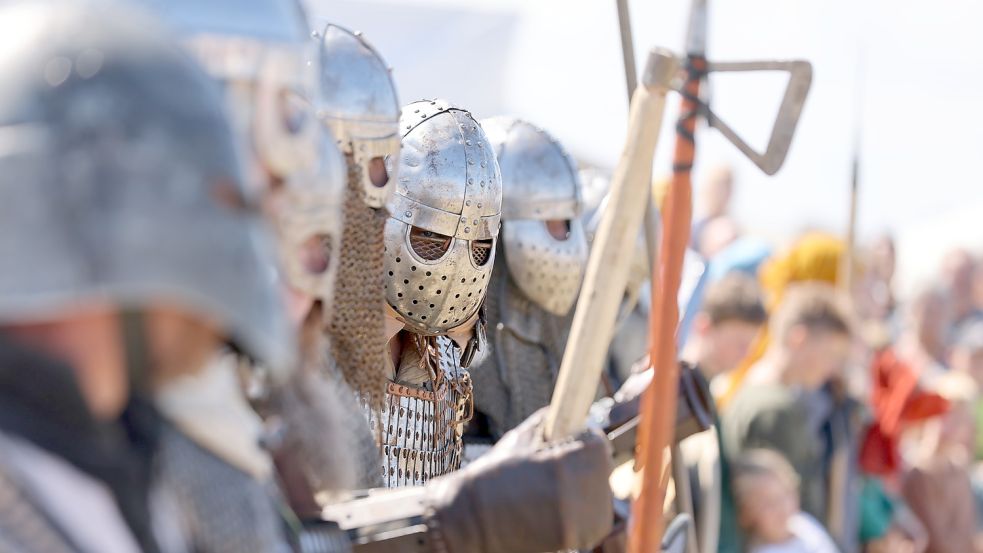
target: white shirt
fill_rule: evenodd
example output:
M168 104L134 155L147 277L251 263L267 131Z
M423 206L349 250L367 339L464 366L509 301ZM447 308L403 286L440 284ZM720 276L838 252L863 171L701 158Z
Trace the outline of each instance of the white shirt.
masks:
M750 553L839 553L838 549L823 527L812 517L805 513L798 513L789 520L789 529L794 536L783 543L755 545L750 548Z

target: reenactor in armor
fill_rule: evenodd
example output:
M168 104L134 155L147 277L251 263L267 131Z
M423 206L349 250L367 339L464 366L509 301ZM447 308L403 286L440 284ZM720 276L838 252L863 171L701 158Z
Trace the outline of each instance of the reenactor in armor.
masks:
M190 477L209 471L208 460L154 407L154 395L183 378L194 377L225 343L279 376L293 363L292 335L279 295L272 238L266 233L255 191L248 189L236 138L224 116L223 103L214 83L150 18L111 2L11 2L0 8L0 550L35 553L205 551L187 539L180 517L181 489L169 486L168 474ZM254 521L237 520L213 539L226 540L228 551L259 533L241 522L268 528L278 523L272 504ZM236 479L182 480L185 485L205 485L215 498L210 507L235 510L235 501L253 498L235 489ZM252 546L278 552L277 543Z
M473 373L476 418L473 430L494 440L549 403L562 357L574 307L587 261L588 247L581 219L581 185L575 164L556 140L546 132L523 120L499 117L482 121L482 125L494 147L501 170L503 191L502 236L498 246L497 267L493 274L486 303L488 316L490 350Z
M546 460L564 448L547 451L534 443L538 419L530 420L481 465L447 475L460 465L462 424L471 406L466 361L477 352L479 340L478 312L492 265L500 191L493 151L470 114L439 101L416 102L399 113L397 97L388 67L363 36L330 24L316 36L321 40L322 91L317 116L333 133L349 165L345 211L345 227L335 306L328 332L341 371L363 401L384 459L380 475L389 487L427 483L394 495L374 493L369 499L332 505L324 511L333 520L362 520L365 526L402 521L419 510L406 505L428 505L427 537L434 545L449 544L448 550L521 551L552 550L595 542L611 519L607 508L573 509L554 523L536 512L543 501L565 504L567 493L552 486L558 479L535 476L544 466L525 455ZM595 436L580 436L570 450L550 461L556 471L580 470L588 485L582 490L589 496L609 496L601 475L608 469ZM508 479L522 475L548 485L531 493L509 483L517 494L509 498L494 491ZM533 523L529 537L486 540L501 527L515 527ZM485 512L472 513L461 505L479 493ZM543 530L542 526L578 528L567 536ZM514 464L517 473L509 477L495 465L499 463ZM485 531L465 529L479 519ZM378 456L365 460L379 469ZM365 511L383 514L366 518ZM365 331L382 327L383 333Z
M348 411L358 408L339 380L325 378L326 353L321 330L325 313L331 311L333 285L340 253L342 187L345 163L331 135L318 123L312 105L318 96L318 68L307 63L317 55L318 46L310 39L305 15L294 0L252 0L229 7L206 2L141 0L170 22L182 41L218 84L241 145L245 146L248 186L262 197L265 214L275 233L279 255L266 272L279 262L285 277L282 288L297 337L288 344L297 361L281 374L265 364L250 362L231 350L214 357L201 373L157 391L157 404L188 440L166 454L179 459L160 475L169 487L180 490L178 508L184 528L198 552L273 551L299 547L301 536L295 516L316 516L320 509L313 491L336 494L356 486L360 465L351 453L362 434L346 422ZM338 536L323 532L316 541L320 550L338 550ZM212 483L224 482L219 494Z
M311 116L321 97L305 79L303 15L292 2L274 1L201 15L211 6L168 4L162 8L215 79L207 79L183 53L156 35L152 23L128 17L127 10L105 3L92 16L62 4L9 7L1 22L13 26L0 63L7 89L0 104L0 124L17 135L0 163L6 163L2 225L10 225L0 248L10 265L0 275L0 323L10 367L30 364L32 379L0 378L4 452L0 482L0 544L30 551L335 551L349 548L348 537L365 537L364 527L344 527L348 533L305 531L280 501L270 452L255 446L255 437L274 438L246 407L236 357L246 358L247 377L267 386L262 405L266 419L281 418L286 436L301 417L285 415L298 401L329 400L296 383L319 343L306 340L308 330L337 308L332 289L340 245L338 175L341 156ZM399 494L375 492L372 499L400 505L384 514L423 536L392 544L393 550L532 552L590 545L603 536L611 522L606 479L611 464L605 442L592 433L542 446L535 417L510 435L483 462ZM276 230L300 341L294 337L278 296L275 254L259 218L261 198ZM303 467L338 472L349 449L335 446L334 456L301 448ZM497 221L476 232L479 247L462 246L477 266L490 266ZM320 421L349 426L357 407L342 413L300 409ZM76 488L68 509L44 477ZM376 512L357 500L334 505L365 517ZM446 413L430 412L430 425L446 430ZM481 165L498 172L486 143ZM475 320L480 292L467 310L467 325ZM322 426L324 447L339 445ZM474 352L478 338L468 338L463 349Z
M346 388L329 374L338 368L348 380L352 351L339 344L344 339L368 349L343 333L362 333L379 352L385 343L383 333L367 333L355 323L333 318L357 290L344 287L344 281L358 285L379 321L384 305L382 236L389 215L377 205L389 197L386 188L397 163L393 142L355 125L330 126L349 166L346 188L330 185L346 182L332 170L335 151L314 140L303 108L312 106L322 123L334 116L360 117L360 112L331 111L338 97L325 82L326 67L363 79L361 68L332 65L332 38L343 44L357 37L338 28L321 33L321 55L304 52L290 19L273 17L299 14L292 2L273 1L249 7L251 15L282 23L282 32L249 36L249 29L263 28L195 4L170 12L192 48L225 89L242 137L252 146L254 185L267 193L294 304L301 331L301 368L291 374L309 374L307 365L317 365L344 397ZM610 509L545 508L556 516L543 515L544 505L567 506L584 494L607 497L606 478L610 463L602 439L590 434L545 449L536 445L535 420L527 429L507 442L482 466L438 480L399 496L373 493L373 500L401 504L385 514L420 532L419 519L427 522L421 529L433 547L452 543L452 550L535 551L589 545L601 537L611 522ZM356 485L369 485L381 475L378 452L366 463L347 439L365 426L362 417L352 417L343 396L334 414L303 409L313 419L305 426L291 411L293 399L308 402L327 396L293 384L286 394L276 386L263 403L267 421L279 419L287 424L265 444L295 453L288 464L276 454L279 482L291 497L291 506L309 522L300 536L286 532L292 547L307 550L338 550L329 525L317 525L310 515L324 504L323 499L299 505L291 477L299 475L308 494L322 492L324 482L336 486L345 481L345 454L358 456ZM225 523L222 516L235 517L250 525L258 513L253 500L219 515L208 513L209 498L189 490L187 510ZM359 501L344 501L332 507L355 515L344 519L362 521L346 530L364 541L366 516L380 511ZM301 445L309 445L311 424L339 425L349 426L340 441L326 428L321 450L292 447L291 431ZM304 68L293 61L319 59L322 69L321 92L303 76ZM308 338L322 316L331 341L318 356L319 341ZM518 527L536 524L510 540L490 539L500 525ZM524 487L519 495L497 492L525 474L538 485ZM573 474L586 485L576 493L561 488L559 474ZM216 443L202 445L235 469L237 460L224 454ZM366 146L372 155L355 154L358 143L379 136L382 146ZM477 493L486 507L479 512L460 507L462 503L472 504ZM358 282L368 266L377 278ZM366 260L351 261L361 244ZM210 542L202 550L223 550L220 543ZM236 482L239 489L256 489L254 483ZM272 69L262 61L285 62L279 69ZM363 383L383 380L365 373ZM530 510L516 509L514 501L522 501ZM372 395L360 394L371 410ZM402 542L389 544L395 551L406 545ZM212 532L204 520L197 529ZM384 77L396 99L387 71ZM367 427L364 436L376 444ZM418 538L413 537L412 548L419 549ZM332 293L337 275L338 293Z
M326 322L332 353L345 380L372 409L381 409L385 387L383 367L385 361L384 266L384 231L388 214L386 206L395 188L400 146L399 120L400 106L389 69L379 54L361 35L334 24L329 24L315 36L320 42L321 94L317 106L317 117L334 136L347 164L347 179L343 180L343 211L344 221L337 279L335 284L337 300ZM376 478L368 478L362 485L376 485L379 481L378 471Z
M383 478L389 487L423 484L430 479L460 468L463 457L463 426L473 414L473 390L467 366L483 343L484 322L481 307L494 264L501 205L501 179L493 148L477 121L466 111L440 100L415 102L404 107L399 125L403 135L396 190L389 204L390 216L385 225L385 290L388 350L385 362L387 380L386 401L381 411L371 414L383 452Z

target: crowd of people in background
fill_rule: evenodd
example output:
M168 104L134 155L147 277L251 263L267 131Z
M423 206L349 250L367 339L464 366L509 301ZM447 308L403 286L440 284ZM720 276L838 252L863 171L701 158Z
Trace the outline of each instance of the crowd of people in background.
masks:
M696 508L699 523L719 528L717 551L768 553L859 551L871 553L970 553L983 550L983 317L983 259L964 249L949 251L931 283L909 298L896 295L894 277L898 263L919 263L918 259L898 259L891 236L851 246L832 232L805 231L784 245L771 245L745 234L728 209L734 176L722 168L713 170L699 189L691 245L708 262L701 304L681 352L683 360L700 369L709 381L718 407L719 485L712 491L698 481ZM720 494L719 512L707 514L712 500L699 501L700 494Z

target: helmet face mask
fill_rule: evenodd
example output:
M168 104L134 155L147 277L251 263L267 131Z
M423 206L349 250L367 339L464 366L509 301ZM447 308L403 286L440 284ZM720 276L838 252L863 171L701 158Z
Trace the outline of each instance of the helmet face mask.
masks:
M391 197L396 185L396 164L386 164L386 159L398 159L400 149L399 120L400 112L398 99L389 68L375 49L359 34L329 23L320 35L321 94L317 109L318 118L336 137L340 149L361 167L363 199L372 208L383 208Z
M0 322L17 323L40 319L92 299L111 303L131 312L163 303L206 321L214 321L239 349L277 372L292 366L291 329L283 309L275 266L275 251L254 193L245 185L239 148L214 82L146 18L121 5L39 3L27 9L42 14L57 10L58 16L38 19L39 28L52 40L24 43L17 60L5 59L0 68L9 86L0 109L0 130L17 137L18 150L0 153L5 186L0 187L0 217L5 231L0 238L0 256L6 262L0 276ZM101 52L100 64L89 76L69 73L58 86L50 86L36 70L54 59L73 59L86 50ZM7 25L24 25L12 11L0 19ZM12 33L12 48L18 36L27 41L32 35Z
M437 100L416 102L404 107L400 127L405 129L397 189L388 206L391 215L386 223L385 242L386 300L402 321L416 333L431 335L445 334L473 321L484 299L494 261L501 206L501 178L492 148L480 126L468 112Z
M475 241L431 233L390 218L386 225L387 298L393 298L390 304L409 328L420 334L437 335L444 334L473 320L483 301L494 260L494 239ZM441 254L434 244L444 248Z
M297 0L247 0L224 6L190 0L140 0L155 7L182 35L185 45L223 89L228 112L240 138L250 153L248 168L253 188L272 199L272 219L279 243L280 260L291 288L325 304L333 303L333 285L340 253L345 162L331 133L318 122L316 109L320 96L318 44L310 40L306 20Z
M335 282L341 253L341 242L343 221L342 210L343 195L338 183L344 182L341 156L331 140L323 142L321 172L313 177L296 178L283 184L275 194L276 200L273 210L282 261L289 286L311 298L320 301L326 312L330 312L333 306Z
M564 240L557 239L550 231L546 221L530 220L503 221L503 242L505 246L505 260L510 274L524 294L548 311L558 315L565 315L573 307L579 292L588 253L586 238L581 221L577 219L566 220L570 230Z
M513 280L524 294L545 310L558 315L566 315L575 303L589 254L587 241L580 215L582 208L581 183L575 164L559 143L544 131L522 120L499 117L482 121L495 147L503 177L503 241L506 264ZM557 222L565 222L566 233L557 228Z

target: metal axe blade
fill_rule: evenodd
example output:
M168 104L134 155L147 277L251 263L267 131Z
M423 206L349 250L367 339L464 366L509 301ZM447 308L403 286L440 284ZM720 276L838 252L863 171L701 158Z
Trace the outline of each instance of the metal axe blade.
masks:
M789 73L789 79L766 149L763 153L755 150L728 125L714 113L707 104L701 102L701 108L708 124L720 132L766 174L773 175L781 168L785 160L807 96L812 83L812 66L810 62L802 60L785 61L713 62L708 63L708 72L783 71Z

